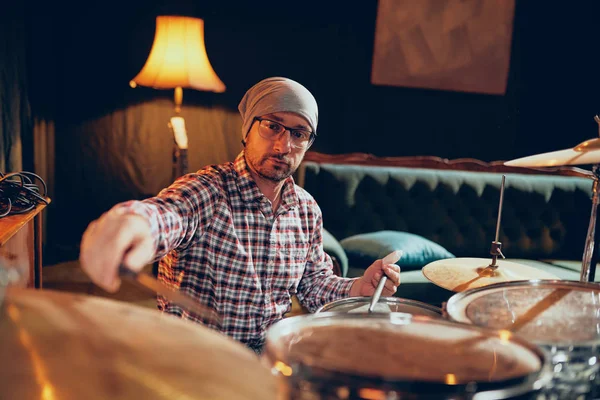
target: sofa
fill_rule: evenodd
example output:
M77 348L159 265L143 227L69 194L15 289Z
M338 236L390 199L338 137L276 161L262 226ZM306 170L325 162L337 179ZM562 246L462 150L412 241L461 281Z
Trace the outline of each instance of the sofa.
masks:
M451 160L428 156L410 157L379 157L362 153L331 155L308 151L296 175L296 182L313 195L322 210L324 230L324 247L343 276L360 276L371 263L395 248L406 252L400 262L402 282L396 296L440 306L454 293L431 283L422 273L422 267L437 260L449 258L490 258L491 244L495 239L503 175L505 179L503 202L498 241L507 260L547 271L562 279L579 280L585 241L590 220L593 174L589 171L574 167L532 168L507 167L501 162L486 163L475 159Z

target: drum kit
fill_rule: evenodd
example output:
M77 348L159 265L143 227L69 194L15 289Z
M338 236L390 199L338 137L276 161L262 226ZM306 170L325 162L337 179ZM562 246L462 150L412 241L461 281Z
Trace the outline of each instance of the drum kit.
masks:
M239 343L211 329L157 311L97 297L15 287L0 281L0 398L61 400L84 399L399 399L584 399L597 397L600 356L600 287L594 283L594 250L600 155L600 139L591 139L571 149L512 160L505 165L529 167L594 164L592 212L586 240L580 281L562 281L544 271L504 259L498 239L503 191L501 195L496 236L491 249L491 258L457 258L432 262L423 268L423 274L434 284L456 293L440 308L414 300L382 296L373 310L370 298L349 298L329 303L313 314L288 317L269 328L263 355L259 357Z
M594 244L599 240L595 231L600 161L600 138L586 141L573 148L509 161L504 165L526 167L593 164L594 179L591 216L583 254L580 281L564 281L543 270L505 260L498 240L502 208L504 181L503 177L495 239L490 250L491 258L457 258L435 261L423 267L422 273L431 283L456 293L440 308L412 300L397 298L380 298L374 313L367 313L370 298L348 298L327 304L311 316L296 316L278 323L268 332L265 355L271 366L287 379L287 398L300 399L514 399L591 399L600 397L600 285L594 283L595 261Z

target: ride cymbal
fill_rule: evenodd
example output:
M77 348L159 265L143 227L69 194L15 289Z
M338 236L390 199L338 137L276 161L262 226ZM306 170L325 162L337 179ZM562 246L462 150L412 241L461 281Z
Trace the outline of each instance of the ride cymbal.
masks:
M488 268L492 260L488 258L450 258L433 262L423 267L422 271L425 277L436 285L451 291L460 292L470 289L485 286L494 283L524 280L541 279L554 280L559 278L552 274L536 268L500 259L496 261L497 269Z
M119 399L257 399L275 399L276 384L269 371L252 351L225 335L198 324L155 310L102 298L43 290L8 288L0 311L0 378L1 398L25 400L40 399L70 400Z
M585 141L571 149L567 149L535 155L520 158L505 162L504 165L508 166L527 167L547 167L572 165L593 164L600 164L600 138L596 138Z

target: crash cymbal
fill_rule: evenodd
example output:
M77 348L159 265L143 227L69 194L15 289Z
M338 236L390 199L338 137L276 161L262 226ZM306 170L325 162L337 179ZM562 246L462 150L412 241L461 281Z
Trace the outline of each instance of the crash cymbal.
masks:
M470 289L485 286L494 283L523 280L542 279L554 280L559 278L552 274L536 268L500 259L495 264L499 267L494 270L488 267L492 261L491 258L451 258L440 260L427 264L422 270L425 277L436 285L451 291L460 292Z
M600 138L596 138L585 141L571 149L567 149L535 155L525 157L505 162L504 164L508 166L527 167L545 167L588 164L600 164Z
M10 288L6 293L0 312L0 398L25 400L34 399L66 400L95 399L275 399L276 384L269 371L252 351L225 335L198 324L150 309L102 298L43 290Z

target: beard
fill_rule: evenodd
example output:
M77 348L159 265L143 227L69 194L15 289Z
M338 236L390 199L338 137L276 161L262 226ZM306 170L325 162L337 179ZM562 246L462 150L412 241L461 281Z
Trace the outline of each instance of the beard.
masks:
M273 154L268 154L261 156L256 155L251 151L246 151L246 160L250 167L260 176L265 179L275 182L280 182L286 179L295 172L291 161L283 155Z

